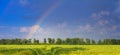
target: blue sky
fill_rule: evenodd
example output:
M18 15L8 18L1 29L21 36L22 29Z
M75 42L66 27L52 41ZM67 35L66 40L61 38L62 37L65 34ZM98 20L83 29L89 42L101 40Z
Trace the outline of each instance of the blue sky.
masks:
M39 39L51 37L52 38L56 38L60 37L61 38L73 37L88 38L95 39L114 38L120 38L120 14L120 1L118 0L80 0L42 0L0 0L0 38L24 38L31 32L32 28L33 27L37 27L37 28L32 34L30 38L37 38ZM39 18L43 16L46 16L43 18ZM39 20L40 22L37 21ZM37 24L35 23L38 22Z

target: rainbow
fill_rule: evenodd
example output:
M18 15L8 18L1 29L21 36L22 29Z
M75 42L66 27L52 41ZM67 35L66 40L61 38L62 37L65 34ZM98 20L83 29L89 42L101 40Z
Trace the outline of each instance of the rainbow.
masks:
M53 11L54 11L55 8L59 5L60 1L61 0L56 0L58 1L54 3L50 8L46 10L46 13L45 11L41 17L40 16L37 22L32 26L29 32L25 37L27 39L31 38L33 34L34 34L37 29L38 31L39 25L40 23Z

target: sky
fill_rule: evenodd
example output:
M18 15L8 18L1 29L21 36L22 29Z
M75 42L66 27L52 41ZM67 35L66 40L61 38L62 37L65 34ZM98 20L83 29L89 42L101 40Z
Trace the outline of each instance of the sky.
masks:
M77 37L82 38L99 39L111 38L120 39L120 0L0 0L0 38L25 38L29 39L30 38L36 38L41 40L44 38L72 38Z

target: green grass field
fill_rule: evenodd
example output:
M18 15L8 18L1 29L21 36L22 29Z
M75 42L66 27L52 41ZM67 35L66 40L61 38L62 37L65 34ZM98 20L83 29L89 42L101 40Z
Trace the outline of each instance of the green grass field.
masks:
M0 55L120 55L120 45L0 45Z

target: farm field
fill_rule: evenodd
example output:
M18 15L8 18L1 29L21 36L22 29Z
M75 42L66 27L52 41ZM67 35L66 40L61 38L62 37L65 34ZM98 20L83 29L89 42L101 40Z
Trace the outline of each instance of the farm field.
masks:
M0 45L0 55L120 55L120 45Z

